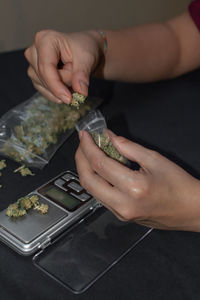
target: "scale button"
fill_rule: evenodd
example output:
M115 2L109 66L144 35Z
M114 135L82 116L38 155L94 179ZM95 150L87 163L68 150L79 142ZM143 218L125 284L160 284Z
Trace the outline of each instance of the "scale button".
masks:
M75 196L75 197L84 202L85 201L86 201L91 198L91 196L85 193L79 194L81 195L76 195L73 193L70 194L74 196Z
M67 173L61 177L63 178L63 179L67 181L71 180L69 179L73 179L76 177L72 175L73 174Z
M68 186L69 187L73 189L74 191L79 192L83 190L82 186L81 186L77 183L74 181L73 181L69 183Z
M55 180L54 184L58 186L58 187L62 187L65 183L65 181L59 178L60 179Z

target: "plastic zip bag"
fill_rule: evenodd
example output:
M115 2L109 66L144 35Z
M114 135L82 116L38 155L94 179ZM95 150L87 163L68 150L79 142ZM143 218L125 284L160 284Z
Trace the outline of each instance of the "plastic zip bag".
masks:
M110 157L114 159L123 164L127 164L129 162L128 161L124 156L119 153L117 149L113 146L107 133L106 132L107 127L105 119L102 114L99 110L94 110L87 114L88 115L78 122L75 126L77 131L85 130L90 133L93 139L97 146L101 149Z
M102 101L101 99L87 99L85 103L80 106L80 109L64 104L57 104L48 100L38 93L36 93L33 97L13 108L0 118L0 154L13 159L18 162L23 163L31 167L42 168L46 165L58 149L67 139L74 130L74 127L77 121L92 109L97 107Z

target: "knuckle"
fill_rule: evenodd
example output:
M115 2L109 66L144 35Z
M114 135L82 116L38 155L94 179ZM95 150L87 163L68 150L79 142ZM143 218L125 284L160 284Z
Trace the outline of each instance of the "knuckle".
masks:
M91 158L91 165L94 170L98 173L103 169L104 161L101 157L95 157L97 156Z
M143 178L143 180L139 182L135 183L133 179L132 184L128 185L127 190L129 195L135 199L137 200L141 200L146 198L149 194L150 190L150 185L148 181Z
M36 44L40 42L42 40L47 38L50 39L55 36L55 33L56 31L49 29L45 29L47 30L42 30L37 32L35 35L35 42Z
M143 200L147 198L149 194L150 190L150 188L149 184L145 181L141 184L140 185L140 186L137 191L136 194L137 201L138 200Z
M35 35L35 43L37 44L41 37L44 33L43 29L42 31L37 32Z
M40 30L42 31L38 31L35 35L35 41L37 44L40 40L40 39L44 37L44 35L45 35L50 31L48 30Z

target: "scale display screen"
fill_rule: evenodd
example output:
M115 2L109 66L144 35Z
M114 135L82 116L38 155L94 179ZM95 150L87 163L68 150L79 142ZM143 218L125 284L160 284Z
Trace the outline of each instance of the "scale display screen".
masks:
M58 188L54 185L49 185L51 186L48 186L44 189L40 190L40 193L44 195L46 197L61 205L63 207L70 211L74 211L77 208L82 204L81 201L80 201L66 192Z

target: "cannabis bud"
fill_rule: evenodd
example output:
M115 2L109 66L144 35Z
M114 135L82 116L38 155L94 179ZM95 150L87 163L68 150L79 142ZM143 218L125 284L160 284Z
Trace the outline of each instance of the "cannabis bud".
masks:
M20 173L23 177L29 175L34 176L34 175L29 168L24 165L21 166L13 171L15 172L13 173L19 172L20 172Z
M101 133L101 134L96 132L92 132L90 133L94 141L98 147L102 150L110 157L120 162L121 163L125 164L127 163L127 159L118 152L118 151L113 145L110 140L109 136L105 133Z
M80 105L84 103L86 98L87 97L83 95L75 92L73 92L72 95L72 100L71 105L77 107L75 108L79 109Z
M39 198L37 195L31 195L29 198L31 201L34 207L37 207L35 206L39 205L39 200L38 202Z
M24 196L26 197L22 197L18 199L17 203L19 208L21 209L30 210L28 209L32 208L33 204L31 200L28 196Z
M9 205L7 209L6 214L9 217L15 217L15 218L23 216L27 214L27 211L31 209L32 208L43 214L46 214L48 210L48 205L46 204L40 204L39 201L39 197L36 195L30 195L32 196L27 196L19 198L15 203Z
M10 204L7 209L6 214L9 217L15 217L15 218L23 216L27 214L26 210L24 209L19 208L18 204L16 203L12 203L14 204Z
M48 205L46 204L40 204L39 206L39 204L35 206L34 209L37 210L37 211L43 213L41 214L46 214L48 210Z

